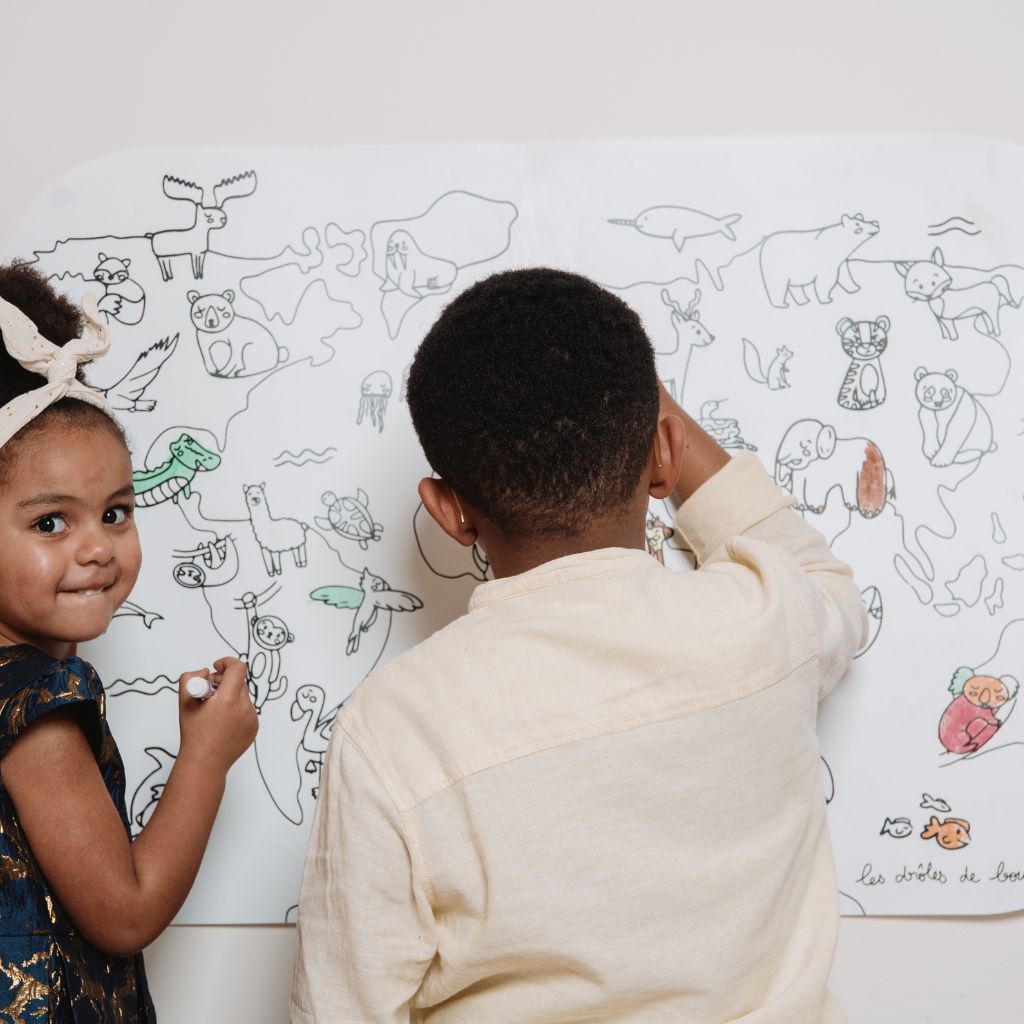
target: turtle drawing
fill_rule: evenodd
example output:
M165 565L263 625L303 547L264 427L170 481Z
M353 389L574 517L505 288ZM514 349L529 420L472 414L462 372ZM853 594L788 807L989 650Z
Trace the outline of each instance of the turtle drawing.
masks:
M374 521L368 507L368 498L365 492L358 488L355 497L347 496L339 498L334 492L325 491L320 499L327 509L327 517L315 517L315 523L322 529L329 529L350 540L356 541L362 550L367 550L370 541L379 541L383 530L382 526Z

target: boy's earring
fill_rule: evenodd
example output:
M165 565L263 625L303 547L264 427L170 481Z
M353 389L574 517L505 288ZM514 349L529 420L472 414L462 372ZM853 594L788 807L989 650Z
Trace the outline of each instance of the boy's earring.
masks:
M453 489L449 488L452 499L458 515L460 526L466 526L466 520L462 509L456 494Z

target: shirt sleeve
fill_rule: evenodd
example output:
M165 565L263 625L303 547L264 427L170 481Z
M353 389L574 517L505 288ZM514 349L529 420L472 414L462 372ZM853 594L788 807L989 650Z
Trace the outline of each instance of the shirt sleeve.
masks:
M734 539L741 537L768 544L779 554L786 573L810 613L822 675L818 696L824 697L847 670L857 650L867 641L868 618L849 566L834 556L822 534L791 509L793 498L782 493L753 454L741 452L699 488L679 510L675 522L701 566L734 560L737 549Z
M103 687L91 666L77 658L71 658L66 661L54 660L31 678L18 683L15 687L0 685L0 758L4 755L25 729L48 713L60 709L73 708L97 758L102 747Z
M413 1001L436 951L434 919L416 860L414 837L378 776L339 720L335 727L326 760L306 859L298 913L298 949L290 1016L292 1024L409 1024Z

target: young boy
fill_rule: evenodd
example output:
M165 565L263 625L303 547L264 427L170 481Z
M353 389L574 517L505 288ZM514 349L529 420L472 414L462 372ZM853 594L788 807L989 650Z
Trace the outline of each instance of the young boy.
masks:
M426 456L439 477L419 484L425 508L457 542L484 546L497 578L474 591L469 613L373 674L338 715L321 789L302 890L292 1020L295 1024L367 1022L743 1022L747 1024L824 1024L844 1019L826 991L839 915L815 735L816 703L843 675L866 630L866 617L852 576L748 453L730 457L659 388L652 348L633 310L585 278L548 269L502 273L472 287L449 305L418 350L407 385L410 411ZM694 574L669 572L643 550L647 501L674 493L681 507L675 523L702 566Z

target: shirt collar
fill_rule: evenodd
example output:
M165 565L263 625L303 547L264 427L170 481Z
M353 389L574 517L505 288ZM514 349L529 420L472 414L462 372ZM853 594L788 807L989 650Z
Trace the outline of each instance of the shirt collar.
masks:
M518 575L485 582L479 585L472 593L468 609L472 611L504 600L567 583L589 579L615 572L649 568L660 568L659 563L644 550L625 548L604 548L564 556L550 561Z

